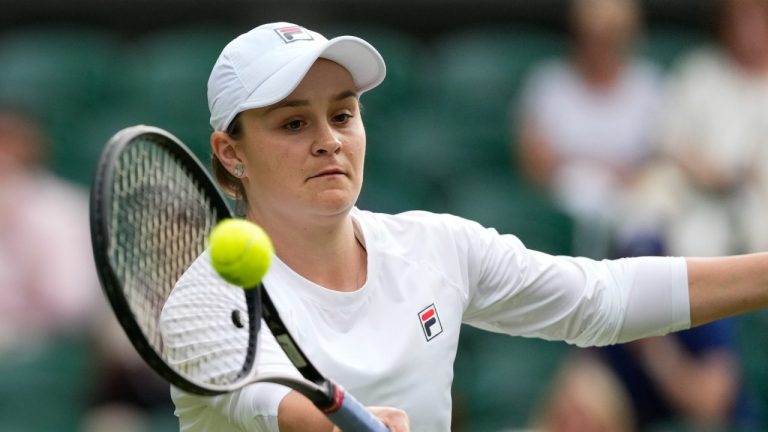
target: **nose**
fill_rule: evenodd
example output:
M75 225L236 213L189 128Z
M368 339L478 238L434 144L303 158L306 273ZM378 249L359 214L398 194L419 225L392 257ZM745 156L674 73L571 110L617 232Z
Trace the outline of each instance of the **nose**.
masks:
M341 139L340 138L332 126L326 122L319 127L317 135L312 147L312 155L319 156L338 153L342 145Z

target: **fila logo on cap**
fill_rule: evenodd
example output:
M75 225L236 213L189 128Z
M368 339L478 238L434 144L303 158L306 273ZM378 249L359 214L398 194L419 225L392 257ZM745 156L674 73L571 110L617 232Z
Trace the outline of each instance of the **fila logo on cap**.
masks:
M275 29L275 32L280 36L282 40L286 43L294 42L300 40L313 40L313 37L303 28L299 26L291 26L287 27Z
M419 320L425 335L427 341L429 341L441 333L442 333L443 329L434 303L419 312Z

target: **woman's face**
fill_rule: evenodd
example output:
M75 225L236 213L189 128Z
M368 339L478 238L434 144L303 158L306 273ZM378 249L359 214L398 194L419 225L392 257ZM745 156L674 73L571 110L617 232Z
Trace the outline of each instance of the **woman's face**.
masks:
M243 138L236 144L237 152L245 166L244 186L248 197L250 215L257 220L264 216L332 216L347 213L357 200L361 189L366 138L361 116L357 90L349 72L338 64L328 60L318 59L297 88L284 100L268 107L244 111L240 116L243 128Z

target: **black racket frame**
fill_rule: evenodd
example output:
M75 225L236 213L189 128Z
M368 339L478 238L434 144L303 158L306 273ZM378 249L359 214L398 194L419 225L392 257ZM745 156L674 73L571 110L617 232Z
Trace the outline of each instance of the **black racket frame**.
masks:
M186 379L171 368L154 349L137 322L123 292L120 281L109 258L109 222L111 217L112 185L115 174L117 157L138 137L149 138L171 154L187 169L207 196L219 220L232 217L232 211L210 175L191 151L176 137L163 129L151 126L138 125L118 131L108 142L98 164L90 197L90 221L92 244L97 271L103 290L120 324L138 353L151 368L171 384L190 393L209 396L225 393L200 386ZM247 356L241 372L241 377L250 373L255 359L258 330L263 316L269 329L281 344L288 344L290 349L299 359L291 358L301 375L315 385L311 385L292 378L273 376L260 380L285 385L307 396L318 408L323 409L334 404L335 385L323 377L312 364L289 333L264 286L245 290L249 321L249 346Z

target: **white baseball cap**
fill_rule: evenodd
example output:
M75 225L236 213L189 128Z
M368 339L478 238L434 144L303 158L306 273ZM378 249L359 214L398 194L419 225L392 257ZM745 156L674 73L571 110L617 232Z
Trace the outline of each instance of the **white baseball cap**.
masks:
M341 36L329 40L320 34L291 23L280 22L262 25L232 40L223 50L213 68L208 83L208 103L211 116L210 123L215 130L225 130L237 114L245 110L267 106L283 100L295 89L318 58L323 58L336 62L349 71L358 90L362 93L375 87L383 81L386 71L384 60L375 48L362 39L351 36Z

